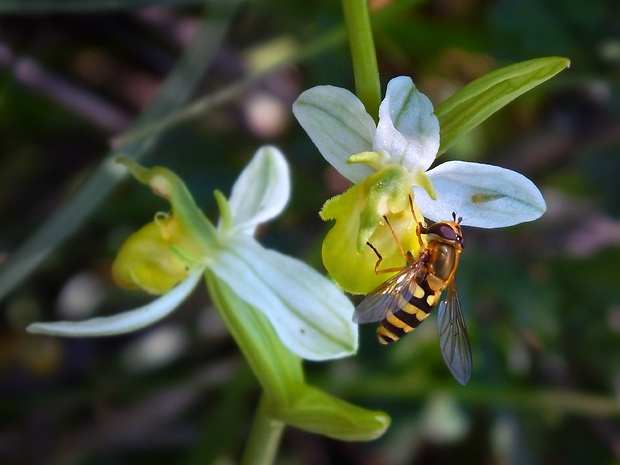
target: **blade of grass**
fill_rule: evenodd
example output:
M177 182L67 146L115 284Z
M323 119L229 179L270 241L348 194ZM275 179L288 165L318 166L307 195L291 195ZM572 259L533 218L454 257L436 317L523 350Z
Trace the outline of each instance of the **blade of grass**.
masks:
M244 91L271 74L289 65L313 58L326 50L343 42L346 38L345 27L339 26L334 28L317 39L310 42L301 49L290 55L282 57L278 62L267 68L231 84L224 88L200 98L159 119L151 121L147 125L132 128L112 140L113 146L119 148L131 142L159 132L182 122L201 115L224 103L238 96Z
M582 415L615 418L620 417L620 404L615 397L608 395L549 388L535 388L517 387L511 388L471 383L464 389L452 381L440 382L425 376L387 376L383 374L379 377L364 377L364 384L356 380L334 382L329 379L320 384L331 390L337 390L355 398L376 400L380 398L398 401L427 398L429 392L447 394L464 403L494 407L532 410L543 413L567 413Z
M123 155L135 160L140 160L148 154L153 137L146 137L137 139L119 149L113 150L108 154L81 187L32 235L7 260L0 270L0 300L33 271L57 246L71 235L112 191L121 179L128 174L127 170L114 162L117 157ZM226 32L241 0L231 0L218 3L216 7L209 9L195 35L177 64L161 87L152 102L135 122L134 128L138 129L165 116L183 104L210 64Z

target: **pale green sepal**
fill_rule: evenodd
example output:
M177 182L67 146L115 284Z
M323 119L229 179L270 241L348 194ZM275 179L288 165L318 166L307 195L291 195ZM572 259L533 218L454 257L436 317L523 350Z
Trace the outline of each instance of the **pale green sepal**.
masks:
M422 189L416 189L416 202L427 217L435 221L450 219L453 212L462 217L461 225L489 228L505 227L537 219L546 211L546 205L541 193L532 181L517 172L491 165L457 161L448 161L427 172L437 192L438 200L431 200Z
M491 115L513 100L534 87L546 81L570 65L569 59L558 57L546 57L526 61L507 66L487 74L471 82L435 108L435 113L440 123L441 142L438 155L443 153L455 143L458 138L478 125Z
M328 200L321 211L321 217L325 220L337 220L325 238L322 249L323 262L329 273L344 290L356 294L367 294L387 279L388 275L375 273L375 267L378 257L366 243L368 240L383 256L382 269L402 266L406 263L389 228L382 218L386 214L404 250L416 253L419 246L416 234L416 225L410 209L408 195L413 193L409 175L400 165L392 165L370 176L364 181L353 186L344 193ZM422 216L418 209L418 220L422 221Z
M352 322L353 305L333 283L303 262L263 247L250 236L239 234L226 241L208 259L208 267L236 293L243 299L266 315L284 344L294 353L307 360L323 360L344 357L355 353L358 345L357 327Z
M419 169L411 174L411 182L413 186L419 186L423 188L432 200L437 200L437 195L431 180L425 172Z
M293 112L299 122L325 159L341 174L354 183L360 182L375 170L362 164L347 164L347 160L351 155L364 152L372 151L376 127L374 120L366 111L360 100L348 90L331 86L317 86L303 92L293 104Z
M264 146L259 149L237 179L232 189L231 195L228 201L233 220L234 226L248 234L253 235L257 225L275 217L282 212L290 197L290 178L288 165L280 150L272 146Z
M181 179L173 172L163 167L146 168L125 157L118 157L117 162L126 166L138 181L149 186L155 194L168 200L171 204L173 212L179 222L196 243L202 243L205 249L217 242L217 230L197 206L191 194Z
M366 441L378 438L386 431L390 424L390 418L386 413L378 411L371 411L354 405L339 399L319 389L305 384L295 397L293 405L287 406L272 406L272 415L276 418L298 428L311 432L346 441Z
M433 113L433 106L429 99L423 94L419 92L409 77L401 76L391 80L388 84L385 98L381 104L379 111L379 120L373 145L376 151L384 152L390 155L390 163L403 165L409 172L418 169L425 170L429 168L435 159L440 142L440 131L438 119Z
M297 393L304 382L304 377L301 359L285 347L267 318L262 313L242 299L224 282L207 269L205 275L206 283L209 294L220 317L233 337L269 399L280 404L288 404L296 397Z
M218 224L218 228L221 233L225 233L230 231L233 227L234 222L233 219L230 206L228 200L222 192L216 189L214 192L214 196L220 213L220 219Z
M367 165L371 167L376 170L380 170L385 165L388 158L386 154L379 152L364 152L357 154L353 155L347 159L347 164L354 164L359 163Z
M122 313L106 317L100 317L78 322L69 321L49 323L33 323L26 328L28 332L49 335L71 337L85 337L117 335L139 330L156 322L170 314L192 291L202 276L201 272L192 273L185 281L176 286L173 290L152 302L142 307Z

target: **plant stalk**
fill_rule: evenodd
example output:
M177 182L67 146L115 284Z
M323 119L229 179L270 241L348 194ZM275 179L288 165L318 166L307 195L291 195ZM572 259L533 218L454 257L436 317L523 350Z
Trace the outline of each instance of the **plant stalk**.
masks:
M273 465L279 446L280 440L285 426L284 422L271 418L268 413L268 402L266 396L263 394L260 400L250 433L249 439L243 456L242 465Z
M355 83L357 97L361 100L369 114L377 121L381 95L379 76L374 43L371 26L367 0L343 0L342 3L349 39Z

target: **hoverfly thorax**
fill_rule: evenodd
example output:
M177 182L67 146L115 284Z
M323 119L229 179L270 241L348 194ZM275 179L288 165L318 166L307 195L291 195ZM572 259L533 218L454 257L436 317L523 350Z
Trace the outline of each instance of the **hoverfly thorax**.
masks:
M421 232L426 234L428 239L427 248L428 259L429 283L433 290L439 290L445 288L447 283L451 280L458 265L458 258L464 244L464 238L459 224L455 221L442 221L434 224L427 229L422 229Z

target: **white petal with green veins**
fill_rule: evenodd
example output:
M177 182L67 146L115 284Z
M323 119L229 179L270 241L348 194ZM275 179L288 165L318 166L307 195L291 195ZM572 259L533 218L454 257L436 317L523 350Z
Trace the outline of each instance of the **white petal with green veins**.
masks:
M402 76L392 79L388 84L386 96L381 104L379 112L379 122L375 136L374 145L375 151L385 152L390 155L390 163L399 164L409 171L420 169L424 171L430 166L436 157L439 146L439 123L433 112L433 106L429 99L418 91L409 77Z
M491 165L457 161L450 161L440 165L426 173L432 182L439 200L431 200L426 192L417 186L414 190L416 202L426 217L434 221L449 220L454 212L463 218L461 225L489 228L505 227L538 219L546 210L546 205L541 193L532 181L517 172Z
M209 260L208 267L234 291L237 295L267 316L282 341L292 352L307 360L323 360L343 357L356 353L358 340L357 326L351 322L353 306L347 298L333 283L303 262L263 247L250 236L239 234L225 242Z
M248 234L252 235L258 224L268 221L281 213L290 198L290 179L288 165L281 152L274 146L263 146L256 153L237 179L232 189L229 204L234 226L240 228Z
M34 323L27 327L27 332L58 336L77 337L107 336L127 333L141 329L154 323L170 314L192 291L202 276L202 272L198 272L191 275L171 291L152 302L142 307L118 314L106 317L100 317L78 322L68 321L49 323Z
M354 154L372 151L376 126L374 121L358 98L348 90L331 86L317 86L302 93L293 105L293 112L299 122L325 159L344 176L355 183L363 180L375 170L362 164L347 164L347 159Z

